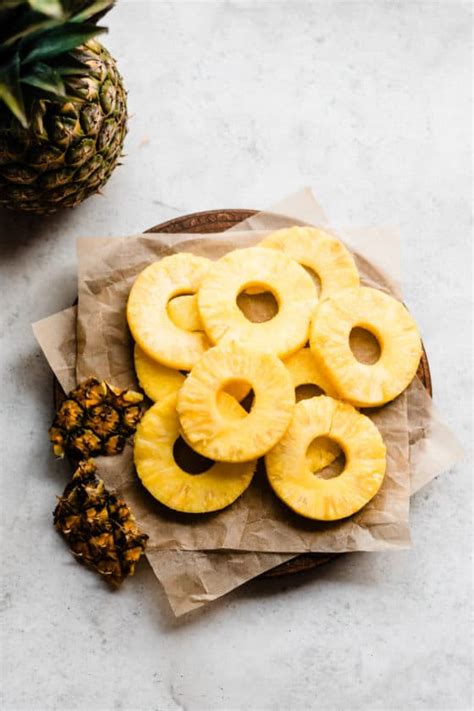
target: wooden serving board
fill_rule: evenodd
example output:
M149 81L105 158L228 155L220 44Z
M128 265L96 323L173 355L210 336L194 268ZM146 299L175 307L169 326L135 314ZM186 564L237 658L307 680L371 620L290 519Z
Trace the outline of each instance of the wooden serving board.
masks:
M257 210L237 209L213 210L194 213L176 218L154 226L148 229L146 233L202 233L209 234L222 232L236 225L242 221L256 214ZM291 560L265 573L260 577L278 577L289 574L307 571L336 558L342 554L331 554L310 553L299 555ZM423 384L432 397L432 382L427 356L424 347L417 374ZM56 409L65 396L59 382L54 378L54 400Z

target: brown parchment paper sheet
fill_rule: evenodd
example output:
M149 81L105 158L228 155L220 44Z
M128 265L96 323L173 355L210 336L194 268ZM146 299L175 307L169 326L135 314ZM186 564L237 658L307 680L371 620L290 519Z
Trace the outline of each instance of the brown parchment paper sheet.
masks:
M262 573L294 557L294 555L224 551L215 553L211 551L157 551L148 553L148 559L156 576L162 585L175 615L179 616L198 608L216 599ZM455 438L440 418L421 383L416 380L408 390L407 395L409 422L411 489L412 494L451 466L463 455ZM76 385L75 367L76 361L76 306L35 323L33 327L37 340L62 387L67 392Z

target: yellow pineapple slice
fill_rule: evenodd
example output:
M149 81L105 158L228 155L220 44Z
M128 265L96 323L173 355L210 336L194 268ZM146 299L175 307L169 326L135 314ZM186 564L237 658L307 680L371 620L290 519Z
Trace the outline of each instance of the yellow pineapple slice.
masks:
M204 330L197 305L197 294L185 294L177 297L170 300L167 305L168 314L175 325L184 330L193 332Z
M281 438L289 424L294 407L295 397L289 373L282 362L270 353L256 352L229 340L207 351L190 373L178 394L177 407L184 438L199 453L216 461L240 462L251 460L263 455ZM251 412L241 419L230 419L223 416L217 403L217 395L235 380L241 380L253 388L255 396Z
M319 366L342 399L356 406L365 407L379 406L394 399L407 387L416 374L422 350L421 341L415 322L404 306L392 297L376 289L361 287L358 291L344 293L320 302L313 319L311 329L310 346ZM380 358L373 364L359 362L351 351L349 340L350 334L355 327L363 328L373 334L379 343L381 350Z
M178 391L186 378L180 371L168 367L151 358L142 350L138 344L135 344L134 351L134 361L135 369L140 386L148 397L155 402L159 401Z
M196 293L211 264L210 260L187 253L179 253L165 258L152 264L140 273L132 286L127 305L127 320L134 339L148 356L171 368L186 370L190 370L209 346L206 336L200 332L192 332L178 327L170 318L167 307L169 301L180 294Z
M146 489L159 501L166 506L177 511L196 514L217 511L231 504L244 492L251 482L256 465L255 461L235 464L225 463L212 463L209 469L200 474L191 474L182 469L176 462L174 455L174 447L180 436L179 420L176 408L176 395L171 395L150 408L143 417L137 430L134 443L134 460L138 475Z
M383 482L386 468L386 449L379 431L372 421L350 405L326 396L318 396L297 403L291 424L282 439L265 457L265 461L268 479L276 495L297 513L311 519L326 521L340 520L357 512L375 496ZM346 459L344 468L340 475L329 479L320 478L312 472L307 462L306 453L311 442L319 436L327 436L337 442L343 450Z
M331 396L337 398L337 393L318 365L310 349L311 348L302 348L288 358L283 361L289 371L295 389L304 385L314 385L324 392L323 393Z
M316 288L310 277L301 266L284 254L277 251L256 247L237 250L229 253L217 261L204 279L198 293L198 306L205 330L212 342L216 343L226 336L237 340L256 351L266 351L284 358L304 345L308 337L311 314L317 302ZM247 320L237 304L237 296L250 288L255 293L255 288L272 293L278 304L278 313L270 320L258 323Z
M135 343L134 352L134 359L135 369L140 386L148 397L155 403L173 393L177 393L187 377L181 372L163 365L150 357L141 349L139 345ZM227 392L221 393L229 396L230 400L227 404L227 410L234 412L238 412L246 414L245 410L239 405L239 401L243 400L249 392L249 387L243 382L230 383ZM227 398L223 397L224 407L226 407Z
M319 298L323 299L348 289L357 289L360 283L358 271L352 256L343 243L323 230L311 227L296 227L279 230L271 234L260 243L261 247L270 248L280 250L303 266L310 269L320 280L320 293Z

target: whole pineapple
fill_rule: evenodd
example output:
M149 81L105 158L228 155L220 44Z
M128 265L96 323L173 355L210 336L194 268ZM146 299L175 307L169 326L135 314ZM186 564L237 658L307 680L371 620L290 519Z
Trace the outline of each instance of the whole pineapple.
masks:
M121 155L127 122L126 94L115 61L104 47L92 38L106 31L95 23L114 5L113 0L8 0L0 4L0 206L48 215L63 207L73 207L102 187L109 178Z

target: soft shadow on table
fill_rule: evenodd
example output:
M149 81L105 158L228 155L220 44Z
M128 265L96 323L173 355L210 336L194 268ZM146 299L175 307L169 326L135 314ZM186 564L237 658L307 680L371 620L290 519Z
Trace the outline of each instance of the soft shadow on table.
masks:
M51 232L56 232L58 228L70 221L70 213L65 211L52 215L41 216L27 213L12 211L0 208L0 260L14 259L27 248L38 240L47 239Z

